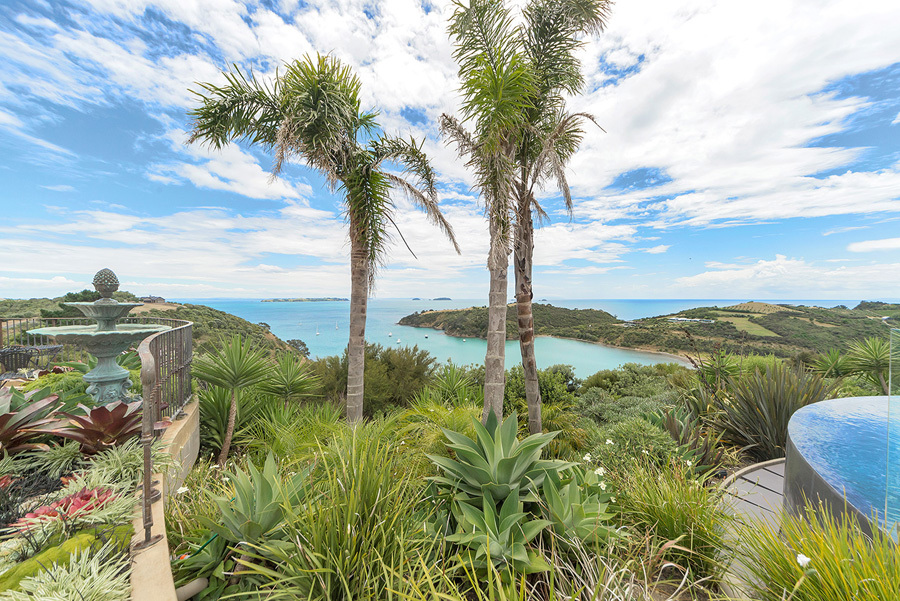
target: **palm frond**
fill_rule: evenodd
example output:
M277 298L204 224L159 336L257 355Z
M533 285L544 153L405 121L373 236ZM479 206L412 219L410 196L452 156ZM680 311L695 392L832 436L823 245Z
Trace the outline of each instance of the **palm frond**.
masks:
M273 84L269 86L257 80L252 74L247 78L236 64L233 72L224 72L226 84L222 86L206 83L197 83L201 91L190 90L200 101L200 106L187 113L192 117L191 132L187 143L202 142L215 149L220 149L228 143L237 140L272 148L276 145L278 127L282 117L282 110L278 98L280 94L277 74Z

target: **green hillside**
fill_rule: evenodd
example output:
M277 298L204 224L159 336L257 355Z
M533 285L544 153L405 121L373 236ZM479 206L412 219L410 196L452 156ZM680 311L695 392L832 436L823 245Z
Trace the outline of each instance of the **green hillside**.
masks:
M536 334L571 338L629 348L652 350L681 354L688 352L711 352L719 348L738 353L774 354L785 358L804 352L820 353L832 348L845 349L854 341L873 336L886 337L889 326L900 327L900 306L874 302L862 303L854 309L795 306L748 302L728 307L704 307L686 310L675 314L647 318L626 322L600 310L568 309L545 304L533 304ZM400 320L401 325L436 328L452 336L485 338L487 325L487 307L476 307L462 310L428 311L407 316ZM507 307L507 337L514 340L517 336L515 304Z

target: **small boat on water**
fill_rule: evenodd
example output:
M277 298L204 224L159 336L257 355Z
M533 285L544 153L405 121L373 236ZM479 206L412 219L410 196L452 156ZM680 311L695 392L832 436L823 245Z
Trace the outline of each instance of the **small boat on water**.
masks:
M339 329L338 324L336 321L335 328L337 330Z
M315 335L318 336L320 335L318 328L318 326L316 326L316 330Z
M428 340L429 336L427 334L424 336L426 340L427 338Z
M402 341L398 338L397 340L396 340L397 345L398 344Z
M387 333L388 337L392 337L392 333L390 332Z

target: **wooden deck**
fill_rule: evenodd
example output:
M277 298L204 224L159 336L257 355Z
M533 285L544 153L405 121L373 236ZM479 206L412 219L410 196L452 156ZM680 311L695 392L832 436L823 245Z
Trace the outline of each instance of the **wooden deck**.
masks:
M785 460L783 458L754 465L737 472L723 483L726 493L730 497L729 502L735 515L739 520L744 521L748 519L759 520L772 524L776 519L783 506L783 493Z
M762 521L774 526L783 507L783 491L785 459L779 459L753 465L737 472L722 483L726 491L725 500L738 521L745 523L749 521ZM743 585L746 581L747 571L740 557L735 557L728 570L723 583L723 591L730 599L747 599ZM729 538L734 539L736 533L730 532Z

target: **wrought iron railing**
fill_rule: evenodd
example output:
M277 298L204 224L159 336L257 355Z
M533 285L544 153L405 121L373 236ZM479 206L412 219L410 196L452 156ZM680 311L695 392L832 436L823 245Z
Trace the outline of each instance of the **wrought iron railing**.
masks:
M166 418L176 416L189 401L191 396L191 385L190 366L193 354L192 333L192 322L180 320L158 318L154 323L170 325L171 329L157 333L143 340L137 349L142 363L141 376L145 409L151 406L154 423Z

